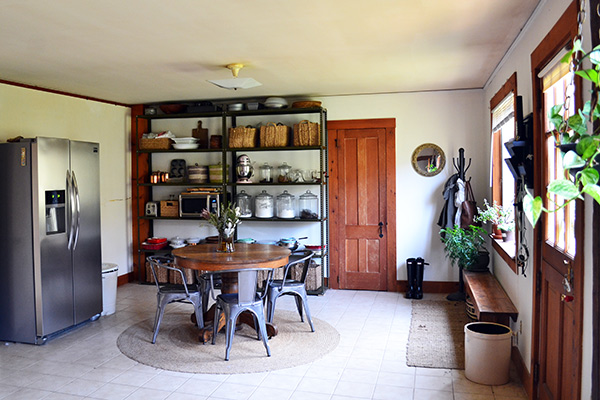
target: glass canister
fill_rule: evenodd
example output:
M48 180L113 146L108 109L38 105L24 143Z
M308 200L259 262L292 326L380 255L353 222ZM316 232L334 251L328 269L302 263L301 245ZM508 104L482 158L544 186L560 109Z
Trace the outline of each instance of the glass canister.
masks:
M289 166L286 162L283 162L278 168L278 182L282 183L289 182L289 178L288 174L289 174L292 168L293 167Z
M299 215L300 219L318 219L318 197L309 190L305 193L299 196L298 206L299 210Z
M273 181L272 175L272 171L273 167L266 163L259 167L260 175L260 183L272 183Z
M285 189L281 194L277 196L276 206L277 208L277 217L282 218L286 218L288 219L295 218L295 209L294 204L295 200L295 196L291 194Z
M236 196L235 200L236 204L240 209L240 217L252 217L252 196L246 193L245 190L241 190Z
M255 197L255 217L260 218L272 218L274 215L274 200L272 196L265 191L267 190L262 190L262 192Z

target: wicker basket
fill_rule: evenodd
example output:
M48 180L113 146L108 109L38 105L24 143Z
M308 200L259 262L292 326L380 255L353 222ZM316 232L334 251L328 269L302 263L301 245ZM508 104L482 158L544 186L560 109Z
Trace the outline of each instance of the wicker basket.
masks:
M256 146L257 138L257 129L253 127L249 126L238 126L240 127L230 128L229 131L229 148L253 148Z
M171 138L157 138L153 139L141 138L139 142L139 148L143 150L168 150L171 146Z
M179 216L179 202L177 201L170 200L168 201L160 201L160 216L163 217L175 217Z
M194 271L190 269L185 268L181 270L183 271L183 272L188 285L191 285L196 283ZM183 284L183 282L181 278L181 276L178 271L170 270L169 273L169 282L173 284Z
M284 147L288 146L289 140L289 135L290 127L289 127L280 123L276 124L271 122L264 126L260 126L260 147Z
M157 278L160 284L161 283L168 283L169 280L168 273L170 271L164 268L156 268ZM146 281L151 283L155 283L155 281L149 262L146 262Z
M300 146L316 146L320 145L319 123L314 123L307 120L304 120L297 124L294 124L293 131L293 145L297 147Z

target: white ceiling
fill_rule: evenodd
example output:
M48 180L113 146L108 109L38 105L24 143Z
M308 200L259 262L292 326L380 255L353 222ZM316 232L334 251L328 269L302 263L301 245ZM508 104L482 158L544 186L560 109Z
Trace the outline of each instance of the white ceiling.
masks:
M482 87L532 13L539 0L322 0L223 0L2 0L0 7L0 79L85 96L128 104L178 100L279 96L315 96L476 88ZM206 79L225 79L233 77L224 66L236 62L246 63L247 67L240 71L240 77L252 77L264 85L246 90L230 91L213 86Z

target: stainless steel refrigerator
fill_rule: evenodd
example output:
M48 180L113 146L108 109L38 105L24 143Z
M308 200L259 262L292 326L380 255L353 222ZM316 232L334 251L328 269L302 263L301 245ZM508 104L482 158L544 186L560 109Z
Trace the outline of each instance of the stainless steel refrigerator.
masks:
M38 137L34 139L22 139L18 142L0 144L0 340L41 344L51 335L96 317L102 312L102 291L99 174L99 144L62 139Z

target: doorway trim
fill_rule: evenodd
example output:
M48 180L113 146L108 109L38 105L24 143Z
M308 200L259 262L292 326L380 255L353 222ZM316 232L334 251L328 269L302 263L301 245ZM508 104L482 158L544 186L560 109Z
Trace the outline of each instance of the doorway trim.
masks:
M386 207L387 229L387 263L386 267L387 285L387 291L399 292L401 288L397 278L396 245L396 166L395 133L396 122L395 118L344 120L328 121L329 177L330 229L329 239L330 243L329 267L330 287L334 289L340 289L337 240L339 221L339 195L337 175L334 170L338 164L338 158L336 149L336 135L332 135L329 131L349 129L373 129L378 128L386 130L386 158L385 162L386 170Z

